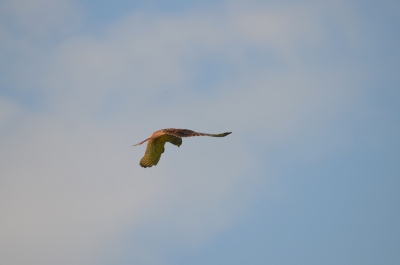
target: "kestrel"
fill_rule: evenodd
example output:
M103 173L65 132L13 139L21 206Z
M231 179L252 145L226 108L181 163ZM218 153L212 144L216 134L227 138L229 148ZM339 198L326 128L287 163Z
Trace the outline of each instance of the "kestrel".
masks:
M204 136L219 137L224 137L232 133L231 132L227 132L219 134L211 134L195 132L190 130L184 129L167 128L154 132L150 137L143 141L139 143L134 145L135 146L140 145L145 142L148 141L145 154L144 155L140 162L140 165L145 168L155 166L159 162L161 155L165 150L164 146L167 141L179 147L182 143L182 137Z

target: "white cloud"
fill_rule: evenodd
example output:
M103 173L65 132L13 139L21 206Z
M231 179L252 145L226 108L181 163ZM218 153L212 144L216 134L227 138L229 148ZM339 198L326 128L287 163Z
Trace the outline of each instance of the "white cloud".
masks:
M21 113L16 133L4 137L0 143L0 207L2 215L0 230L0 262L7 264L95 264L105 249L124 240L123 232L136 236L132 244L143 262L162 263L158 250L173 240L198 245L231 225L244 210L254 188L268 181L268 171L265 176L251 175L251 168L261 163L267 168L269 163L249 149L250 144L259 141L258 146L296 142L314 122L329 122L330 118L340 114L357 91L357 83L346 70L307 68L296 51L303 45L318 49L329 39L329 31L324 26L322 18L327 11L324 7L287 5L275 9L257 4L244 8L234 5L224 6L222 13L194 12L175 17L159 14L135 13L111 26L98 36L76 35L48 49L36 44L28 43L27 55L10 70L10 82L20 91L36 89L43 98L44 108L32 114ZM129 147L143 139L153 130L171 126L182 127L212 133L233 130L233 134L224 139L205 138L185 140L179 149L169 145L158 167L145 170L137 166L145 147ZM63 24L62 19L79 17L79 12L67 1L46 2L34 1L27 4L7 2L7 8L18 14L18 24L38 34L53 34L50 23ZM190 85L196 82L198 62L205 56L217 55L228 62L239 74L230 76L214 87L213 97L198 97ZM257 54L272 53L282 67L267 71L247 57L248 50L255 50ZM17 116L16 105L0 97L1 124ZM114 104L121 105L112 117L113 121L104 121L99 113L115 93L119 95ZM172 104L162 101L168 88ZM16 40L7 33L5 39ZM44 12L43 18L36 20ZM151 247L157 241L159 245Z
M305 42L311 45L317 45L321 43L326 36L326 30L320 22L321 20L322 10L312 6L296 4L271 9L262 5L256 9L249 9L245 7L243 12L242 5L240 10L235 11L232 18L232 24L236 26L239 34L244 37L240 39L245 39L249 42L258 45L269 45L282 54L293 53L293 49L299 44Z
M221 161L220 167L212 166L205 168L203 155L218 144L218 153L209 158L221 157L232 148L228 142L202 140L209 143L207 147L200 148L187 143L178 152L171 146L167 146L166 154L159 166L150 170L144 170L138 166L138 161L145 149L132 149L128 144L131 137L126 133L118 138L116 132L105 128L88 126L81 124L72 128L51 118L37 118L1 144L1 170L2 182L0 195L1 201L2 223L0 227L1 263L26 264L37 262L44 264L90 264L96 256L108 247L107 242L114 242L118 234L125 230L136 231L137 227L143 229L143 224L149 223L149 234L156 235L150 230L155 230L168 239L173 238L195 243L201 242L211 234L228 226L230 217L237 211L226 207L232 203L230 198L237 188L238 173L244 166L232 160L232 155ZM243 160L243 154L235 158ZM130 154L135 152L135 159ZM223 164L231 164L229 168ZM185 153L190 155L185 158Z
M128 222L134 222L141 217L140 212L154 199L161 188L159 180L138 177L139 169L133 169L126 147L118 144L118 140L113 141L108 132L99 133L96 128L81 127L72 129L51 119L38 119L2 143L1 162L1 173L2 177L1 194L2 223L1 228L2 263L28 264L36 260L44 264L71 264L77 259L76 264L86 264L86 259L79 260L89 252L98 251L104 241Z
M0 126L5 126L3 125L12 119L14 119L21 111L21 109L19 105L15 102L11 100L4 98L0 97Z
M328 34L323 26L322 15L327 11L308 6L300 7L296 5L272 9L262 6L255 9L239 9L231 8L223 17L213 12L174 17L151 14L149 18L139 14L134 14L111 27L100 38L80 37L70 39L51 54L52 61L43 82L50 93L54 92L60 99L56 101L58 106L68 103L66 109L75 109L70 105L91 106L97 108L101 105L108 92L122 88L126 97L148 97L172 87L176 93L188 89L196 76L197 62L207 54L219 54L234 66L235 70L250 75L252 71L257 71L245 55L250 48L262 53L269 50L271 54L278 51L278 58L285 64L290 65L298 61L295 48L305 43L309 46L320 47Z

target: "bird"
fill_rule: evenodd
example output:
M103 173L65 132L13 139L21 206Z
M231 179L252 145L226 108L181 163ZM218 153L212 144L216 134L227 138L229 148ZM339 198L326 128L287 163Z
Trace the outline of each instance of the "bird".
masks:
M155 166L157 165L160 159L162 154L165 150L164 146L166 142L170 142L170 143L179 147L182 143L182 137L206 136L215 137L224 137L232 133L231 132L227 132L219 134L212 134L196 132L188 129L167 128L156 131L150 135L150 137L139 143L132 146L137 146L142 144L148 141L145 153L139 164L145 168Z

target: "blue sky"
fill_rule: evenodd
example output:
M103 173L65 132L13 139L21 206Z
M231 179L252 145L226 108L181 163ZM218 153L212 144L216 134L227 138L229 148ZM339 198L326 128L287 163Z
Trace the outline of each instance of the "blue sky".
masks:
M137 1L3 0L0 4L0 264L32 264L139 264L161 265L182 264L398 264L400 241L400 119L399 34L400 4L395 1ZM138 165L146 147L130 147L156 130L170 127L185 128L208 133L234 132L226 138L185 138L180 149L168 144L157 167L143 169Z

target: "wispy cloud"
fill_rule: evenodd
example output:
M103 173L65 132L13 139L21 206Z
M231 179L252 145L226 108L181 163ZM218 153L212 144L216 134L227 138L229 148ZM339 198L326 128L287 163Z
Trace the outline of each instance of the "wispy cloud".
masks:
M161 264L162 256L157 257L158 250L171 242L200 243L232 225L237 215L244 211L254 189L269 179L268 170L261 178L250 169L259 163L268 168L268 163L250 148L253 143L262 146L302 141L307 127L316 128L315 123L327 124L346 109L358 93L358 83L345 61L339 66L308 64L302 55L309 50L321 50L330 45L331 32L324 22L326 13L333 17L344 16L340 9L329 9L325 6L287 4L271 7L256 2L247 6L240 2L222 5L220 14L214 11L192 11L175 16L149 12L135 12L96 34L83 34L78 24L75 35L67 23L80 19L83 12L70 1L9 1L2 4L9 12L8 21L1 26L1 38L9 44L1 50L0 56L5 59L11 50L18 59L8 58L9 65L1 64L7 85L13 91L2 97L0 122L15 132L2 135L0 154L1 193L0 261L5 264L96 264L100 258L114 253L100 254L111 243L125 241L124 232L132 236L131 243L134 248L144 242L135 252L145 261L150 255L152 264ZM183 127L206 132L235 131L229 137L222 139L190 139L179 149L168 146L160 164L150 170L143 170L136 164L144 150L130 148L131 144L143 139L154 130L170 126ZM205 69L204 58L212 65L225 65L228 69L215 68L222 76L205 92L198 92L205 88L198 78ZM41 98L41 107L31 113L18 96L31 92ZM14 27L22 28L26 35L21 39ZM335 149L337 144L322 140L325 145ZM319 127L317 137L329 130ZM341 29L354 26L344 22ZM66 34L58 32L58 28L66 28ZM154 241L161 242L153 249Z

